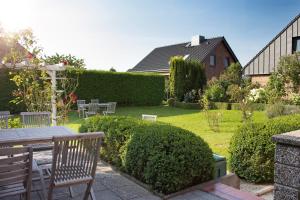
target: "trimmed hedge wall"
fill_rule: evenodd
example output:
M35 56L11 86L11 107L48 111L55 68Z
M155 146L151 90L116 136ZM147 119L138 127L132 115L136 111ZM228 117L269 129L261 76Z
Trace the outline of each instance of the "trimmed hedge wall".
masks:
M214 174L214 163L212 151L207 144L201 137L197 136L193 133L183 129L159 122L150 122L144 121L134 118L122 116L100 116L98 115L85 120L80 128L80 132L87 132L104 131L105 135L103 147L101 149L101 158L107 161L123 171L135 177L139 180L149 185L153 190L167 194L183 189L192 185L195 185L212 179Z
M111 72L91 70L86 70L80 75L79 80L79 86L76 92L79 99L84 99L88 101L94 98L99 98L100 102L107 102L114 101L122 105L160 105L164 97L165 80L164 76L156 74L150 73L131 73Z
M1 68L0 71L0 110L8 110L12 113L17 113L25 110L25 109L24 105L16 105L12 103L9 102L15 98L12 96L12 92L15 88L15 84L10 80L9 74L9 70L4 68Z
M230 164L231 170L235 173L240 177L245 179L248 181L259 183L260 182L273 182L274 176L274 163L275 145L270 138L274 135L292 131L300 129L300 115L290 115L288 116L278 117L269 120L265 122L257 123L248 123L241 126L231 139L229 148L230 156Z

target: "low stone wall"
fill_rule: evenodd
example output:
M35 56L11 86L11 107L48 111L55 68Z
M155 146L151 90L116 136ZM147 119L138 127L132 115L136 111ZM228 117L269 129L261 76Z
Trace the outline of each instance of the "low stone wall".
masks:
M275 159L275 163L274 180L275 184L274 197L275 200L300 200L300 130L295 131L274 136L271 138L276 142Z

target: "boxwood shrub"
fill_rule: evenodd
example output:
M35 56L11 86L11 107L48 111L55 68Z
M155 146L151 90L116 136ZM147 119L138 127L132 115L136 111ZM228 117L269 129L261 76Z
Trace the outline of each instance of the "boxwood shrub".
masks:
M141 73L113 72L90 70L86 70L80 75L79 80L79 85L76 91L76 93L80 99L84 99L89 100L95 98L99 98L101 102L109 102L113 101L118 102L119 105L157 105L161 104L164 97L165 83L165 77L161 75L152 73Z
M101 151L101 158L109 162L121 170L135 177L139 180L149 185L155 190L166 194L171 193L195 184L213 179L214 163L212 152L207 143L197 136L189 131L166 124L157 122L153 123L144 121L129 117L119 116L95 116L86 120L80 127L80 132L87 132L104 131L105 135L104 144Z
M283 133L295 130L300 129L300 115L291 115L271 119L265 122L257 123L251 123L245 124L238 129L231 139L230 144L229 150L230 154L230 166L231 170L241 177L249 181L258 183L261 182L272 182L274 178L274 160L275 144L271 141L271 137L274 135Z
M212 151L204 140L192 133L186 130L165 124L152 123L141 126L134 129L134 133L126 145L122 157L122 161L126 171L133 176L142 181L148 184L156 191L166 194L178 191L192 185L207 181L213 179L214 164Z
M133 132L132 129L145 122L138 120L134 118L122 116L95 116L90 118L89 118L83 123L79 129L79 132L83 133L84 132L92 132L101 131L105 132L104 145L101 150L100 154L102 159L116 166L121 168L121 160L120 156L123 150L123 147L128 139L129 139Z

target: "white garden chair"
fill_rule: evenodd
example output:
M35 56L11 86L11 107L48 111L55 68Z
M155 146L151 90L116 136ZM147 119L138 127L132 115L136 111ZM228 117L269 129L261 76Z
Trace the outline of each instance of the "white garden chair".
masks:
M105 111L103 111L103 113L104 115L113 114L115 113L117 102L109 102L106 104L108 104Z
M0 111L0 129L7 129L8 127L8 120L10 116L10 111Z
M144 120L154 122L157 120L157 115L154 115L142 114L142 120Z
M89 103L88 108L88 109L85 113L87 118L88 117L92 115L96 115L98 112L99 108L99 104L97 103Z
M86 104L86 100L77 100L77 106L79 115L79 119L82 115L84 118L85 114L85 109L84 105Z

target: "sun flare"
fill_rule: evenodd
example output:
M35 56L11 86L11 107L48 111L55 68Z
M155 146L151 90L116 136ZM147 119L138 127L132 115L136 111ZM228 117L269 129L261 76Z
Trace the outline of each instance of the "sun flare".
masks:
M32 17L33 5L34 5L31 0L0 0L1 5L0 18L0 26L4 28L4 30L9 31L16 31L21 29L28 28L30 24L29 23Z

